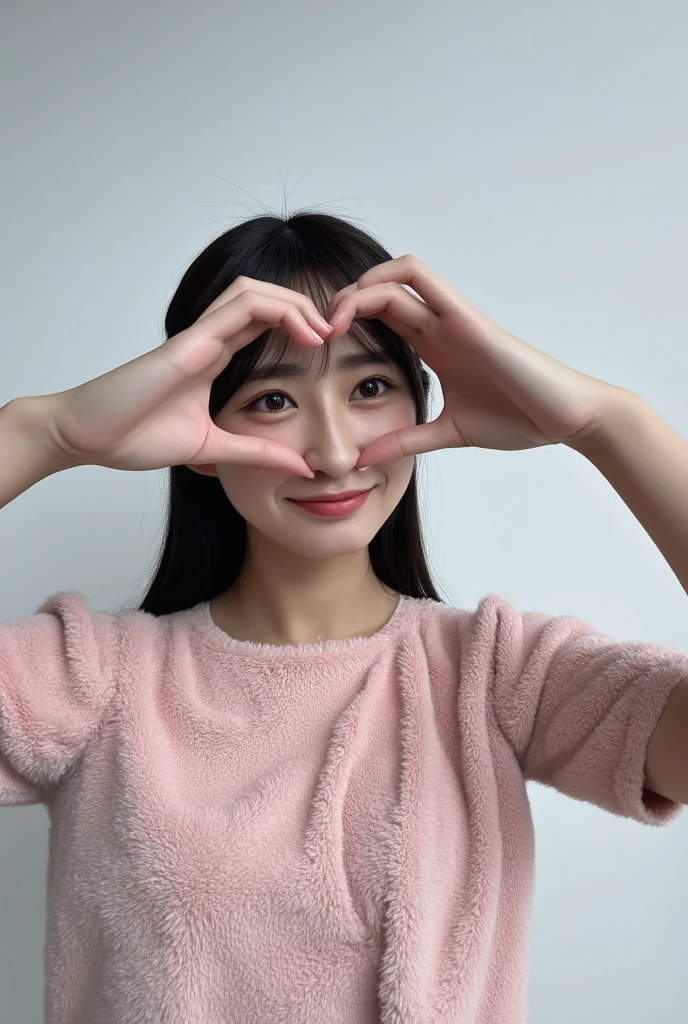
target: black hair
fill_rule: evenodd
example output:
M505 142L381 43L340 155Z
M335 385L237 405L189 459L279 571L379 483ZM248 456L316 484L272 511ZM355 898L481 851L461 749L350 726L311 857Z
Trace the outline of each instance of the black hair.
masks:
M193 261L181 278L167 309L164 323L167 340L191 326L217 297L240 275L309 293L322 315L332 294L358 279L367 269L393 258L374 237L340 217L319 213L300 212L287 217L260 215L238 224L211 242ZM246 522L228 499L217 477L198 474L184 465L170 467L166 534L152 580L138 609L159 616L183 610L211 600L232 586L238 577L245 556L247 539ZM402 594L441 601L431 578L424 550L419 511L415 465L405 494L368 545L372 571L383 584ZM390 356L406 376L415 402L417 423L426 422L430 377L412 346L378 319L355 320L348 333L367 349ZM238 351L210 386L209 415L214 419L257 364L274 334L272 327ZM321 350L327 366L327 341Z

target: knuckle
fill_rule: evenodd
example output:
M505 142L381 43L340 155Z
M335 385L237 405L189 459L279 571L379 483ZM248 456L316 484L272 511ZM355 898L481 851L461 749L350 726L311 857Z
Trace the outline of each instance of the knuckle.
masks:
M260 293L259 293L251 288L247 288L239 295L239 300L245 304L253 307L260 298Z
M281 309L281 318L292 320L295 318L299 318L301 312L298 304L286 299Z
M381 287L382 295L386 298L392 298L400 293L399 292L404 290L403 285L399 282L385 282Z

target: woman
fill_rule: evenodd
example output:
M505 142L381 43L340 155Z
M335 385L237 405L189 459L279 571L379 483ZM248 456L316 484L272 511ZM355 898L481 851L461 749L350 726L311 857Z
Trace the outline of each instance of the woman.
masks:
M92 1022L447 1022L515 1024L526 1020L527 937L533 888L533 830L525 782L530 778L650 826L673 822L688 800L688 654L651 643L622 643L571 617L520 611L493 593L470 612L441 602L425 562L416 492L415 455L447 446L519 450L558 442L577 449L609 478L688 588L687 445L638 396L564 366L497 326L428 268L409 255L395 261L373 238L335 217L305 214L289 218L258 217L218 237L188 268L170 304L163 346L67 392L16 399L0 410L0 505L46 476L84 463L131 471L172 467L167 536L153 581L138 608L90 613L84 595L63 591L48 598L33 616L0 626L0 798L4 804L44 803L51 818L45 1005L48 1024ZM440 378L445 406L436 421L425 423L429 378L421 357Z

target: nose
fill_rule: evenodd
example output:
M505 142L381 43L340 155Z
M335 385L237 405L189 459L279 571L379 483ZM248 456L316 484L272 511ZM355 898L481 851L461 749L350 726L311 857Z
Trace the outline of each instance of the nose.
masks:
M308 432L303 441L301 453L305 461L314 473L319 472L336 479L342 479L354 469L362 452L374 438L365 436L360 418L329 406L316 416L309 420Z

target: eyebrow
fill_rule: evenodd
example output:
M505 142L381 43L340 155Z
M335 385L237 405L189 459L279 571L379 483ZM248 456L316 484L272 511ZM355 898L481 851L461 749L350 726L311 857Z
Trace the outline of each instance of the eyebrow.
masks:
M253 369L248 375L243 386L273 379L288 379L306 376L304 368L300 363L286 362L278 362L268 363ZM339 356L335 367L338 372L345 372L367 366L386 365L392 367L396 366L393 360L383 354L363 350Z

